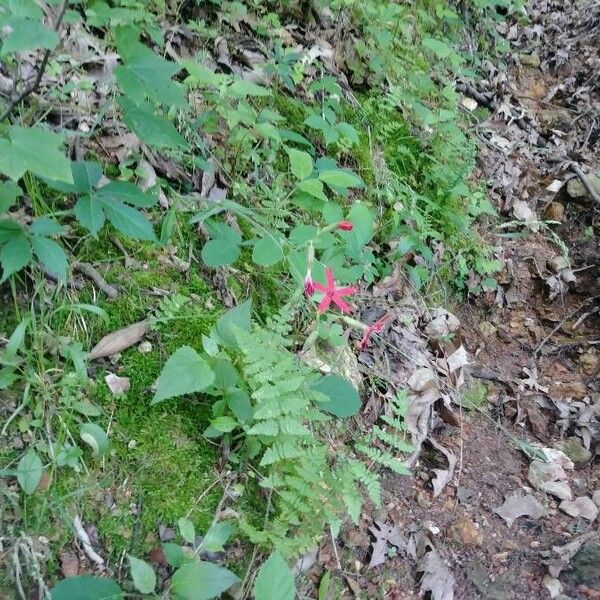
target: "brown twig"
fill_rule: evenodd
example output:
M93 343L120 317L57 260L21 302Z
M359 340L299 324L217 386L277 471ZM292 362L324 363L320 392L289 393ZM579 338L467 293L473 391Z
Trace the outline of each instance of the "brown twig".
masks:
M107 283L97 270L91 264L77 261L72 264L73 270L78 271L88 278L104 293L111 299L114 299L118 297L119 293L118 289Z
M15 107L23 101L30 95L37 90L40 84L48 63L51 54L51 50L47 49L44 54L34 82L29 86L26 87L17 97L12 100L4 112L0 117L0 123L7 119L10 115ZM55 23L53 28L54 32L58 32L66 11L69 1L70 0L63 0Z
M600 196L594 188L587 177L576 163L570 163L571 170L575 173L582 183L593 200L600 206Z

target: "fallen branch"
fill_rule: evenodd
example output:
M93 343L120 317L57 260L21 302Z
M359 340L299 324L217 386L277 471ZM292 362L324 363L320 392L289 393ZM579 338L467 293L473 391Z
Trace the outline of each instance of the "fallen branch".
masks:
M104 559L96 553L92 546L88 535L84 528L80 518L77 514L73 519L73 525L78 538L82 543L84 552L89 559L102 570L104 569L105 565Z
M5 111L0 117L0 123L7 119L10 115L15 107L23 101L30 95L36 91L40 84L48 63L51 54L51 50L47 49L44 54L34 82L29 86L28 86L15 98L11 101ZM58 32L66 11L69 1L70 0L63 0L62 4L53 28L54 32Z
M119 292L117 288L107 283L100 273L91 264L77 261L72 264L73 269L81 273L95 283L97 287L111 299L118 298Z
M587 176L583 172L579 166L575 163L570 163L571 170L575 173L582 183L593 200L600 206L600 196L591 184Z

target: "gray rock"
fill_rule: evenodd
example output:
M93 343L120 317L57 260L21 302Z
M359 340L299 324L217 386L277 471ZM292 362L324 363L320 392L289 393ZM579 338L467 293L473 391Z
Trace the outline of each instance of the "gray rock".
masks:
M586 542L579 550L572 559L570 564L571 570L564 573L566 578L572 585L586 585L593 588L600 586L600 568L597 567L600 565L600 544L596 542Z
M590 451L584 447L579 437L571 436L555 444L555 448L565 453L573 462L576 468L581 468L590 461L592 455Z

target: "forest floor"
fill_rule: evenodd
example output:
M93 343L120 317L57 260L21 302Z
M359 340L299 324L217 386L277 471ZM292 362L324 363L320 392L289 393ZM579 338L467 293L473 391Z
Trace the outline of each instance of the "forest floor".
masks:
M364 507L357 525L345 523L338 537L328 531L320 545L304 555L294 564L298 598L415 599L429 593L433 599L600 599L600 303L600 47L600 3L588 2L584 11L576 0L531 0L526 21L502 21L496 28L511 48L504 70L487 61L477 79L454 81L465 112L485 108L485 117L469 123L468 134L477 139L477 163L470 180L483 185L502 222L481 235L492 244L501 268L492 275L498 285L464 296L415 289L399 260L388 275L362 291L358 313L364 323L388 313L391 324L371 347L357 352L342 369L352 380L362 381L363 409L352 421L350 438L376 424L390 393L381 391L381 382L410 391L407 424L419 451L410 458L411 475L382 474L383 508ZM220 518L246 511L260 520L263 508L245 489L236 495L227 492L246 479L227 469L224 449L202 435L211 415L183 399L149 412L146 397L167 357L183 344L198 345L220 314L255 288L261 318L269 315L269 291L277 288L277 275L265 278L264 290L256 290L255 281L234 270L236 281L195 267L194 240L206 232L181 229L177 246L158 253L110 238L82 245L76 258L94 263L121 294L114 301L99 301L110 321L48 319L43 327L73 329L88 348L105 334L144 320L151 311L178 311L182 307L165 305L164 298L189 298L187 319L142 335L115 357L103 357L87 369L93 382L83 395L102 407L113 447L101 464L43 478L39 494L19 499L16 483L8 477L2 513L6 518L0 546L8 577L0 585L1 598L25 597L14 587L13 556L29 556L26 599L40 598L45 587L38 581L107 571L120 581L127 578L126 553L137 553L154 567L165 590L171 575L161 544L174 538L177 519L186 515L201 531ZM24 412L1 455L12 462L30 441L35 416ZM238 563L240 576L254 564L246 543L236 539L224 552L209 556L227 565ZM109 135L93 141L97 155L131 152L127 139ZM179 177L176 163L164 163L149 151L145 165L165 179ZM107 372L128 378L126 397L114 396L104 383ZM20 399L3 390L1 410L11 423ZM70 288L70 302L96 303L100 292ZM70 527L75 513L81 517L89 537L87 545ZM212 182L196 180L193 186L218 190L227 183L213 176ZM0 324L5 334L19 321L16 310ZM90 560L89 543L107 563ZM333 574L323 595L318 590L327 572ZM15 295L14 289L3 291L7 307ZM75 384L72 401L81 401L81 389ZM485 275L471 273L473 280L473 290ZM20 306L26 306L27 293L20 294Z

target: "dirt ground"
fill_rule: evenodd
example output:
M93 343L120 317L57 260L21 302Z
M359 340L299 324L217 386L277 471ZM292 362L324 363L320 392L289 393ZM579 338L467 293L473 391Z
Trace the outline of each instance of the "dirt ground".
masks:
M600 539L597 516L600 499L599 439L600 399L600 246L597 199L585 186L581 175L599 171L598 141L600 134L600 96L598 84L600 4L542 0L531 3L529 25L509 24L500 31L516 48L509 74L500 74L490 67L489 78L464 93L489 107L491 116L477 127L480 144L479 173L507 224L494 239L504 268L497 288L454 311L460 322L452 350L463 345L470 357L462 390L482 389L481 404L474 409L471 402L454 399L449 413L438 399L430 435L409 478L394 476L385 481L385 508L365 517L358 527L346 530L335 545L330 542L321 547L317 563L306 575L317 582L323 566L342 569L347 597L403 599L419 597L419 591L438 599L493 599L600 598ZM570 494L562 497L532 481L531 470L545 448L562 450L567 455L552 459L564 465L560 475ZM429 443L433 439L455 458L452 481L435 497L435 470L445 468L443 455ZM520 515L511 522L493 511L516 493ZM572 498L590 508L579 515L563 497ZM523 498L533 499L544 515L522 508ZM437 359L450 354L447 344L432 348ZM371 566L378 552L381 564ZM365 356L361 365L373 368Z

